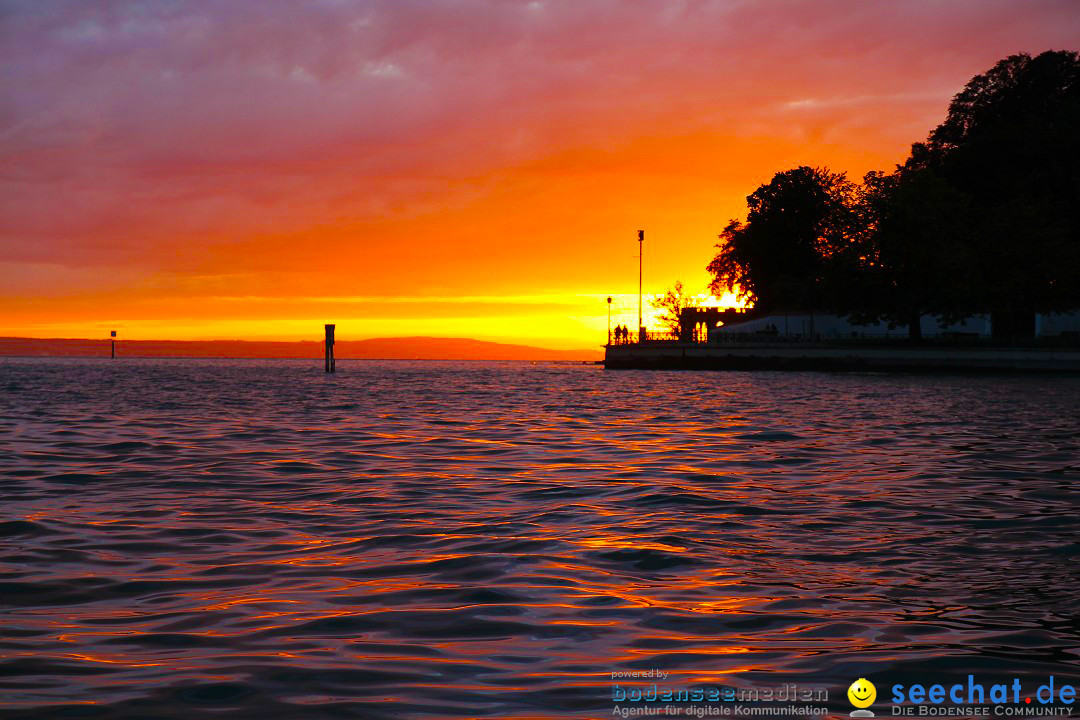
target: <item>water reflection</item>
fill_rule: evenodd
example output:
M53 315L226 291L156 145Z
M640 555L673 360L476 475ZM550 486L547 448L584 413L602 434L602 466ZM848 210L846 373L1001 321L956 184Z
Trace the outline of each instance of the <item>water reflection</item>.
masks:
M593 367L466 363L342 363L333 378L304 362L0 360L5 445L0 600L4 605L0 697L13 716L57 716L65 705L97 704L104 716L186 717L204 710L239 717L577 717L608 712L612 670L663 668L673 683L847 685L857 676L1076 675L1080 659L1075 567L1080 385L1076 380L787 374L608 373Z

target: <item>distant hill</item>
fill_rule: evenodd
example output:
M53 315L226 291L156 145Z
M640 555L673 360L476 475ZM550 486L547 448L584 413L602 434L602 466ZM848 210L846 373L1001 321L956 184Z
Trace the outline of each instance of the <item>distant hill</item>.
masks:
M335 352L337 359L405 359L578 361L599 359L600 350L565 351L522 345L481 341L463 338L413 337L399 337L337 342ZM279 342L275 341L187 341L123 340L117 343L119 357L219 357L242 358L323 358L322 341ZM0 356L108 357L110 340L9 338L0 338Z

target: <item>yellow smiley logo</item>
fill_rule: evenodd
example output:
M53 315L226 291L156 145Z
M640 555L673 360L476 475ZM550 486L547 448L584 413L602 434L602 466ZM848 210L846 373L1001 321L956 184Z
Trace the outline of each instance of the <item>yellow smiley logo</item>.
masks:
M876 688L871 682L864 678L860 678L850 685L847 692L848 698L852 705L857 708L866 708L872 705L876 698Z

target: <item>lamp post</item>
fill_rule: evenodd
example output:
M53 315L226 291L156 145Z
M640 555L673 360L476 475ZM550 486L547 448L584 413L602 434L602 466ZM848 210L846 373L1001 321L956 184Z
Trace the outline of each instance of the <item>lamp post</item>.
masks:
M644 341L644 331L642 309L642 300L643 296L642 289L642 276L643 250L644 230L638 230L639 250L639 313L638 315L639 321L638 325L639 329L639 342Z
M612 297L608 296L607 299L607 314L608 318L607 327L607 344L610 345L611 343L611 309Z

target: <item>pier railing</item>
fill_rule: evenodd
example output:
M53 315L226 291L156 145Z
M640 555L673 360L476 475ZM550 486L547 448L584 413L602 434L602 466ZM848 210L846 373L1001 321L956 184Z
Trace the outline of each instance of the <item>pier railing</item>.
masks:
M635 335L630 337L622 338L613 337L610 345L616 345L657 344L672 343L677 343L681 341L678 333L663 331L647 331L643 340L641 340Z
M643 340L636 337L613 339L610 345L664 345L668 344L744 346L748 345L784 347L803 346L846 346L911 347L914 343L904 334L877 334L859 333L855 335L823 334L722 333L715 333L708 339L703 338L684 340L676 333L664 331L648 331ZM1080 334L1068 334L1015 339L1006 339L957 333L925 334L917 344L926 347L984 348L1009 348L1074 349L1080 348Z

